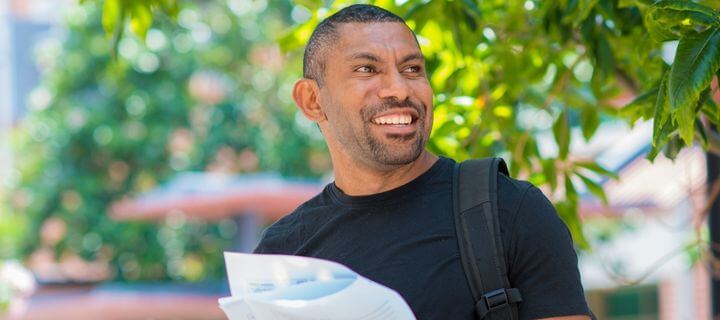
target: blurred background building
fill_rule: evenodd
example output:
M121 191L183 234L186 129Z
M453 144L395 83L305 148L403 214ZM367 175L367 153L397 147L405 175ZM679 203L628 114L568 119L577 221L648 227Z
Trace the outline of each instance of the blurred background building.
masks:
M54 26L60 21L62 8L71 1L35 1L3 0L0 4L0 177L7 177L12 175L10 171L12 160L8 137L13 126L26 112L27 102L33 89L37 87L40 82L40 74L34 58L35 45L44 37L50 37Z
M588 299L599 319L621 320L626 319L710 319L711 302L708 263L700 257L701 222L699 217L707 202L706 187L706 165L705 152L699 147L684 150L673 161L662 156L651 163L643 156L649 148L649 137L652 131L652 123L639 123L632 129L622 126L605 126L598 134L596 142L606 145L585 146L584 151L599 150L595 157L618 173L620 179L604 181L603 185L609 201L609 206L603 205L600 200L586 193L581 202L581 214L595 240L592 252L581 255L580 265Z

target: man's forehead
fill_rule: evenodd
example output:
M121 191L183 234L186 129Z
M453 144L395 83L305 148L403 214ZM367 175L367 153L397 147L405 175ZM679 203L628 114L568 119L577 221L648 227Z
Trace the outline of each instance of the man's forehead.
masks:
M359 52L374 53L381 53L389 50L401 55L421 53L414 35L410 29L404 24L395 22L378 22L376 23L349 23L341 24L338 30L337 49L344 58L357 58Z

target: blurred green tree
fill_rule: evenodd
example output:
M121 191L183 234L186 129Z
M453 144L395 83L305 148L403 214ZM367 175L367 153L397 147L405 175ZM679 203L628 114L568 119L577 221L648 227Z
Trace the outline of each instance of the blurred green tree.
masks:
M291 87L300 66L289 65L272 37L290 26L290 3L275 0L270 8L267 1L185 2L172 20L163 14L156 15L153 24L143 23L142 37L116 37L117 56L112 59L113 45L102 30L101 9L98 3L89 1L69 11L69 29L62 39L51 40L38 48L38 58L45 80L30 99L32 111L18 128L15 141L16 161L20 175L11 200L11 210L27 217L29 232L25 233L24 254L52 251L56 258L107 261L119 280L145 280L218 278L224 276L221 249L228 246L236 231L232 222L208 223L187 218L158 225L147 223L120 223L107 217L107 209L114 200L147 191L181 171L217 171L231 173L274 171L287 175L316 177L327 172L330 164L320 160L324 149L320 135L311 123L299 121L290 100ZM133 8L143 8L144 2L136 1ZM134 21L130 29L138 30Z
M284 159L314 159L320 147L316 129L297 119L288 99L291 81L299 75L299 61L282 64L279 71L244 63L257 48L274 49L271 36L282 33L291 17L296 24L279 42L295 58L318 21L351 1L298 0L295 5L275 2L266 11L267 0L230 1L225 5L209 2L139 1L107 0L86 2L85 13L76 17L62 54L63 67L50 67L48 90L53 99L22 127L22 178L14 201L15 209L33 216L31 230L38 230L44 218L56 215L74 226L57 245L58 253L77 248L86 258L109 251L122 279L127 273L123 266L142 264L140 278L177 277L179 273L167 271L171 260L177 266L178 257L168 258L167 253L179 250L155 245L158 231L147 225L117 226L102 215L108 202L124 194L141 192L179 170L207 168L222 151L250 150L259 160L261 168L296 174L318 174L324 165L307 166L308 161L280 161ZM720 113L710 97L710 81L720 73L720 2L709 0L691 1L615 0L368 1L403 15L419 36L436 96L435 126L429 148L436 152L459 159L500 154L509 160L513 174L549 188L559 212L581 247L588 248L577 213L580 185L606 202L604 193L594 176L615 176L592 160L573 157L568 150L575 139L590 139L604 119L622 119L633 125L638 119L655 120L650 160L662 151L670 158L695 141L714 151L720 144L706 128L720 122ZM207 224L197 233L184 233L183 256L207 259L205 274L219 274L220 259L193 245L205 243L194 238L208 232L214 245L223 240L221 229L209 232ZM549 131L555 142L555 154L540 153L538 136ZM133 256L139 241L147 248L148 258ZM662 55L677 44L677 54L665 63ZM102 19L97 19L95 5L102 3ZM621 102L624 96L637 96L630 104ZM165 48L153 49L162 35ZM105 38L98 33L101 24L107 32ZM127 27L135 36L122 36ZM109 58L115 52L117 62Z
M720 143L708 138L707 127L720 121L717 107L709 97L711 80L720 69L720 4L716 1L653 1L573 0L551 1L517 0L509 1L402 1L379 0L370 2L402 15L418 34L436 95L435 123L430 147L433 151L459 159L497 155L502 155L509 160L512 174L546 186L552 192L556 207L580 247L589 248L577 213L579 184L607 203L603 189L593 176L617 176L591 159L573 157L569 152L573 139L591 140L603 119L621 119L633 124L639 119L654 119L655 129L648 158L652 160L661 150L672 159L683 146L692 145L696 139L706 148ZM312 28L327 14L351 3L351 1L332 1L331 6L322 1L296 1L311 13L310 18L285 37L282 43L286 50L293 50L305 43ZM540 133L551 131L558 151L550 155L539 152ZM679 41L674 59L670 65L663 60L663 45L668 41ZM622 97L638 97L630 103L623 102ZM579 137L571 134L574 127L583 134Z
M720 71L720 3L714 0L683 1L679 0L561 0L556 1L512 0L473 1L375 0L364 2L376 4L403 16L418 34L436 95L435 127L429 147L434 151L461 160L471 157L502 155L509 160L512 173L549 188L561 217L569 226L576 242L583 248L589 248L577 213L579 184L607 203L606 197L595 176L616 176L591 159L574 158L569 152L572 141L578 139L572 132L575 127L581 131L583 140L591 139L603 119L622 119L633 125L638 119L655 120L651 149L647 156L652 160L662 151L672 159L684 147L698 141L707 149L720 151L720 140L707 129L720 121L720 112L710 96L710 82ZM158 10L171 13L177 10L166 1L157 0L142 4L117 0L106 0L104 16L107 32L117 35L126 20L137 34L143 36L151 11ZM297 0L292 14L304 20L280 41L286 51L295 52L304 45L315 25L329 14L356 1ZM550 156L541 154L538 145L538 133L551 131L558 151ZM664 47L677 45L676 55L670 63L663 61ZM621 100L626 96L637 97L630 104Z

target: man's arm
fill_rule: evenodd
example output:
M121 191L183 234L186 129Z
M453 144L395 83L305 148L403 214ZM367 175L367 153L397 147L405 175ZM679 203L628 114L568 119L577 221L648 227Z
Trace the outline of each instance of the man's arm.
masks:
M585 298L571 236L566 226L558 216L553 206L540 190L524 182L506 181L499 184L501 193L503 188L519 188L521 195L507 197L506 201L514 201L517 205L508 212L500 212L501 216L506 214L513 219L505 231L510 235L507 253L507 259L509 266L509 279L512 286L520 289L524 301L518 307L520 319L588 319L591 314Z
M590 317L586 315L576 315L572 316L568 316L556 317L537 319L540 320L590 320Z

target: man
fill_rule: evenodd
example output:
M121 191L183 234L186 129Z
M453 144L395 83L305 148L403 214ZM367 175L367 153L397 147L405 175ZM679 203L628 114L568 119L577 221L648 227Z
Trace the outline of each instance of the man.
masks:
M419 319L474 319L474 302L461 264L452 211L452 184L453 160L436 156L425 150L433 119L433 93L426 76L424 60L414 34L401 18L383 9L367 5L352 5L326 19L314 31L306 47L304 59L304 77L294 85L293 98L304 115L318 125L326 140L334 168L335 179L321 193L267 229L255 253L278 253L317 257L339 262L367 277L399 292ZM577 260L569 233L552 206L539 190L528 183L498 175L498 203L499 219L511 285L520 289L524 300L519 306L520 319L588 319L588 311L577 269Z

